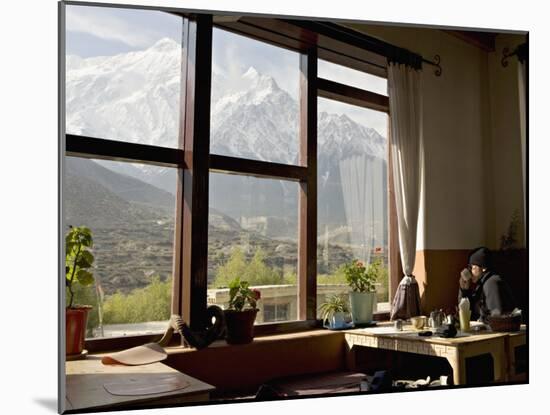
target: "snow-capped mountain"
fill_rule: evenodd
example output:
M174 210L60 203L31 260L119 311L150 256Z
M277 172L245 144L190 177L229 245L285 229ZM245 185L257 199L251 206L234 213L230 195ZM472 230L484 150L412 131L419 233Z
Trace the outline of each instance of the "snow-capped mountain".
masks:
M223 96L217 101L213 102L211 117L211 152L213 153L267 161L291 164L297 163L298 153L298 105L287 92L281 89L272 77L258 73L255 68L251 67L241 76L243 89Z
M175 146L177 142L179 116L181 49L175 41L166 38L159 41L146 50L105 57L101 56L84 59L68 55L66 63L66 94L67 116L66 127L68 133L165 146Z
M170 147L176 147L179 121L181 46L171 39L162 39L146 50L110 56L83 59L76 56L67 56L67 133L78 134ZM296 164L298 160L299 138L299 106L295 99L278 85L273 78L249 67L238 80L232 80L215 68L212 77L211 153L290 164ZM377 160L385 164L386 152L386 140L376 130L359 124L347 116L321 112L318 117L318 167L319 219L334 222L345 221L344 200L340 175L344 161L359 157L365 160ZM253 215L279 214L281 206L271 201L285 199L290 206L298 205L293 183L274 182L251 189L250 180L229 180L222 175L212 175L211 187L221 189L217 194L211 193L211 206L226 206L225 213L230 215L245 211ZM103 163L105 167L136 178L173 193L175 189L175 174L169 174L169 169L139 165L132 166L120 163ZM264 200L253 203L245 196L251 192ZM254 204L257 208L250 210L249 204ZM379 199L385 199L384 194L379 194Z
M181 52L180 45L172 39L163 38L146 50L110 56L102 56L84 59L73 55L67 57L67 79L66 90L67 112L67 133L79 134L170 147L176 146L179 117ZM211 149L213 153L286 163L296 163L298 150L298 103L285 91L280 88L272 77L260 73L251 66L237 82L229 82L224 74L214 71L212 78ZM320 154L339 154L339 158L351 152L364 151L376 157L384 158L385 141L375 130L358 124L346 116L322 113L318 115Z

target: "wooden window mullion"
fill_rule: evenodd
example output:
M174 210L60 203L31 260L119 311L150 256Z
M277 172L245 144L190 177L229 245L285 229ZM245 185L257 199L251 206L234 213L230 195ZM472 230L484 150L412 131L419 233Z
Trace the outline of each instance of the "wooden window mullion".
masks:
M172 289L171 314L183 315L184 282L183 279L183 223L184 191L184 164L177 169L176 198L174 240L173 278ZM185 148L185 123L186 119L187 63L187 59L189 31L189 20L183 17L182 34L181 61L180 76L180 88L179 115L180 113L178 136L178 149L184 152Z
M317 254L317 51L315 47L300 55L300 164L307 167L307 179L300 182L299 201L299 238L298 261L298 320L316 320L316 282L317 274L316 270Z
M183 173L183 250L182 273L183 278L182 317L193 329L203 328L206 314L208 249L208 216L209 170L210 114L212 50L212 15L198 15L189 21L188 37L184 40L187 51L186 80L186 114L184 134L184 153L186 168Z

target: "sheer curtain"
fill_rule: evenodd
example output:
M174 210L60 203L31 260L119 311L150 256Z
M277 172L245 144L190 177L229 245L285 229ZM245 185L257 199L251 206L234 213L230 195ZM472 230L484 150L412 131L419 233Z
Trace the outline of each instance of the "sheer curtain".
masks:
M391 152L396 203L400 253L404 276L399 285L392 304L391 319L400 318L407 318L420 314L420 302L418 284L412 273L415 263L417 228L420 199L422 166L423 161L422 124L421 91L420 70L407 65L391 62L388 67L389 94L391 121Z
M385 229L384 224L384 202L386 195L384 188L385 184L384 169L384 160L367 155L351 156L341 161L339 165L344 201L344 206L347 226L349 230L350 243L354 248L354 256L366 263L371 263L371 254L374 247L383 246Z

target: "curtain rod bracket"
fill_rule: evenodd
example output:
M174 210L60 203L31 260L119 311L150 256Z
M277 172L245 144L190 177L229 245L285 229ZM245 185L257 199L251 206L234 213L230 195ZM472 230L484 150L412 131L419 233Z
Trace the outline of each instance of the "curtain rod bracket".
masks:
M432 61L422 58L422 60L423 62L436 67L434 74L438 77L440 77L442 73L442 68L440 64L441 60L441 59L440 55L435 55L434 57L434 61Z
M501 61L502 68L503 67L507 67L508 65L508 58L514 55L514 51L510 53L508 46L503 49L502 55L503 54Z
M519 62L523 63L527 60L528 56L528 43L519 44L511 53L509 48L507 47L504 48L502 53L503 55L501 60L501 64L504 68L508 66L508 58L513 56L517 56Z
M440 65L441 60L440 55L435 55L434 60L435 61L435 65L437 68L434 73L437 77L441 76L442 72L442 68Z

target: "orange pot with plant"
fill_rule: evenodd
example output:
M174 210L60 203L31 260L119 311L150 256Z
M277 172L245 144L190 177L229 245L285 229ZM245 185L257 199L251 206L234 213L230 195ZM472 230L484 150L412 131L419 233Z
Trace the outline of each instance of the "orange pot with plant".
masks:
M258 311L257 306L257 302L261 297L260 291L256 289L250 289L248 281L241 281L238 277L229 283L230 293L229 309L224 311L227 329L226 336L227 343L232 344L244 344L252 342L254 337L254 323Z
M85 227L73 227L71 225L65 239L66 247L66 290L67 296L66 319L66 356L71 357L80 355L84 348L84 343L86 331L88 312L93 308L89 305L77 305L73 303L75 295L74 288L77 283L83 286L88 286L94 283L94 278L91 269L94 261L94 257L91 251L93 244L92 234L89 228Z

